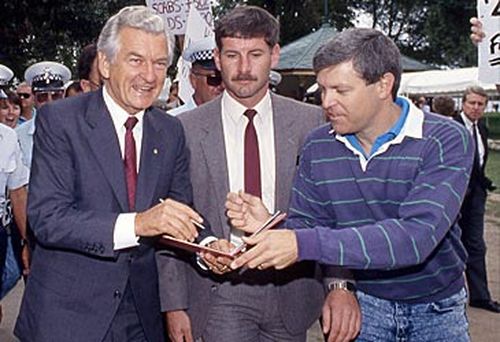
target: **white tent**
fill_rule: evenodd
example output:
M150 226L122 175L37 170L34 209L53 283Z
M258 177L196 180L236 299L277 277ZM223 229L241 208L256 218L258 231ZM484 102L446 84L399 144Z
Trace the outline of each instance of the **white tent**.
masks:
M467 68L444 70L435 70L416 72L403 73L399 93L406 95L419 94L427 96L443 95L456 96L461 96L466 87L473 85L479 85L492 95L497 95L496 85L478 82L478 67Z
M497 90L495 85L478 82L478 67L444 70L434 70L415 72L411 72L403 73L400 86L399 93L405 95L412 95L417 94L427 96L447 95L451 96L460 97L467 86L474 85L479 85L485 89L490 95L498 95ZM307 89L307 93L314 93L318 88L316 83Z

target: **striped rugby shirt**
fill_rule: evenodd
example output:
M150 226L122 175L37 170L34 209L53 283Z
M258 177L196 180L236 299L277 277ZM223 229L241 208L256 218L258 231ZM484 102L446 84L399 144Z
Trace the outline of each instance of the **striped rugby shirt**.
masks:
M460 229L456 221L468 182L474 153L468 132L454 121L431 113L424 113L404 98L398 98L396 103L409 111L396 136L382 145L368 157L354 147L345 136L336 135L328 124L316 129L309 136L304 145L298 170L294 182L287 226L296 229L300 260L317 260L320 264L344 266L352 270L359 290L371 295L385 299L412 302L428 302L445 298L459 291L464 285L463 272L465 267L466 253L460 241Z

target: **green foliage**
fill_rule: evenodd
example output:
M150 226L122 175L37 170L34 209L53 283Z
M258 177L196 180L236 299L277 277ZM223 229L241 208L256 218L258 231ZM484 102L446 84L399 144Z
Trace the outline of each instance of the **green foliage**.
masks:
M220 15L239 4L255 5L266 9L273 15L279 19L281 27L280 45L285 45L307 34L320 27L324 19L324 4L322 0L278 0L274 1L268 0L250 0L246 1L228 0L221 0L215 10L216 15ZM352 22L356 16L352 6L349 5L349 1L328 0L328 9L329 15L327 19L335 27L339 30L352 26Z
M11 0L0 2L0 62L13 69L17 77L21 78L28 65L43 60L54 60L62 62L73 69L81 48L91 41L95 41L106 19L126 5L145 4L143 0ZM339 31L353 25L357 13L364 12L372 18L374 27L378 27L395 40L403 53L418 60L437 65L468 66L475 64L476 60L475 48L469 40L469 18L475 14L475 2L468 0L362 0L355 1L338 0L328 0L328 19ZM214 11L217 17L238 4L244 3L264 7L279 19L281 24L281 44L284 45L301 37L320 27L324 19L324 0L219 0Z
M19 0L15 1L3 1L0 5L0 62L10 67L18 78L22 78L26 68L33 63L45 60L52 60L61 62L73 69L82 47L91 42L96 40L101 29L107 18L126 5L139 4L144 4L144 1L136 0L89 0L85 1L71 0Z
M486 166L486 174L499 188L500 184L500 151L489 150L488 159ZM500 188L495 191L500 194Z

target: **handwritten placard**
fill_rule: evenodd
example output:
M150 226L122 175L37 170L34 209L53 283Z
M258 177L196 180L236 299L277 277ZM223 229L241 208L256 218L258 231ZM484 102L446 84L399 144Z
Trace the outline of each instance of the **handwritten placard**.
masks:
M482 23L484 32L486 36L482 42L478 45L479 53L479 81L487 83L493 83L500 84L500 0L478 0L478 16Z
M212 0L146 0L146 5L154 10L162 16L170 32L176 35L180 35L185 34L187 23L187 18L191 8L193 6L197 9L203 19L209 27L213 28L213 17L211 9L212 4Z

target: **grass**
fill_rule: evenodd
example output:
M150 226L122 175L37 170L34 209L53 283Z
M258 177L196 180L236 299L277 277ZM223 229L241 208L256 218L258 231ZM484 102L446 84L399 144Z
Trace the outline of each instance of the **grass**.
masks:
M488 161L486 167L486 173L489 178L496 184L497 188L496 193L500 193L500 151L498 151L490 150L488 156Z

